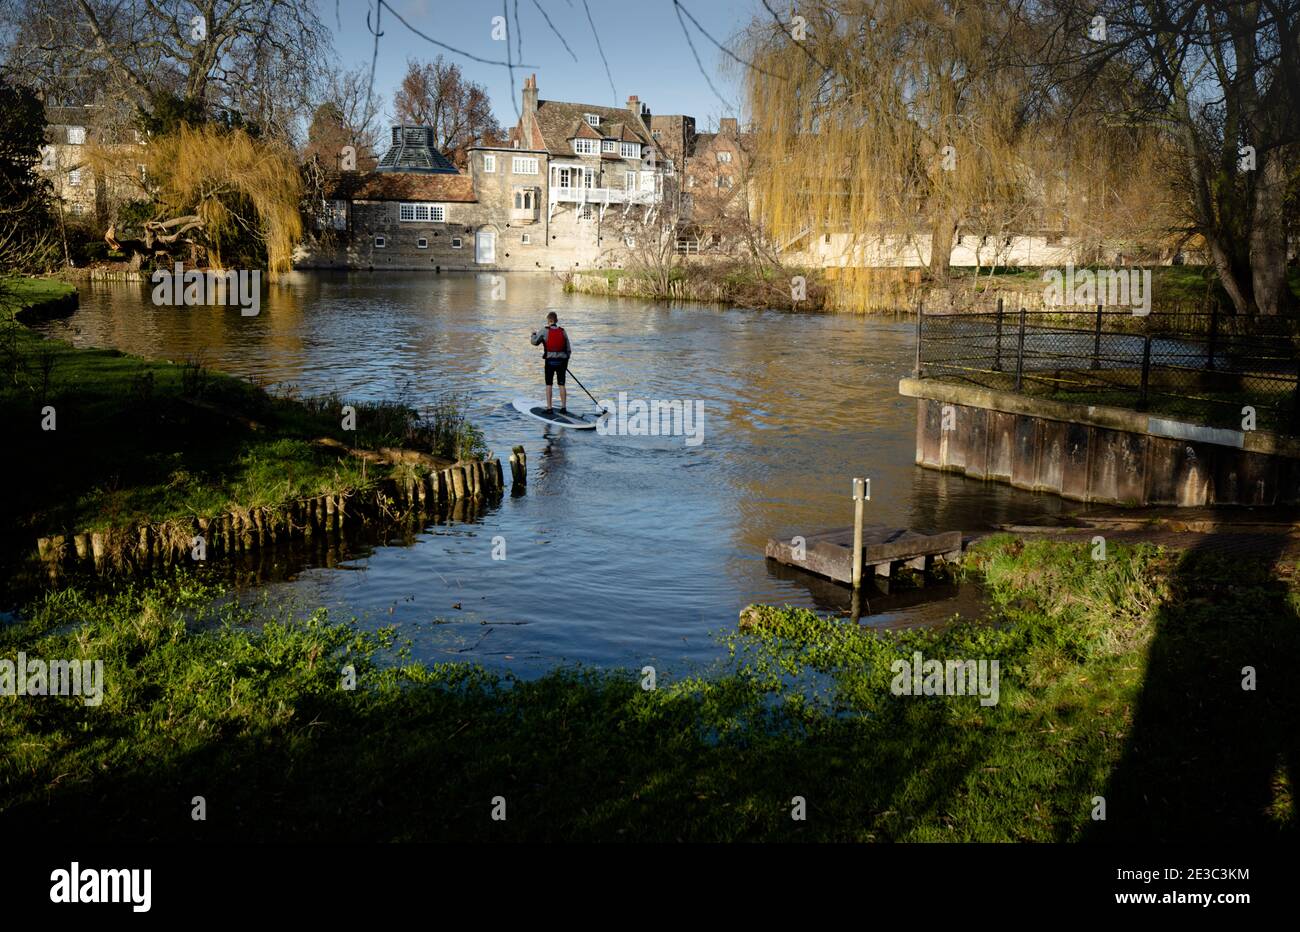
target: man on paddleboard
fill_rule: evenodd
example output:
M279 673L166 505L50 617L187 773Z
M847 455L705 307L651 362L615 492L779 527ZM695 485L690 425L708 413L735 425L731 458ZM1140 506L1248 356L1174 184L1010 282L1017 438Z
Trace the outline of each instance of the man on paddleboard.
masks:
M546 389L546 414L552 414L552 379L558 381L561 405L560 413L567 414L567 397L566 380L567 364L572 351L567 334L558 324L558 318L556 312L549 312L547 316L547 325L541 332L535 331L531 335L530 341L532 345L542 345L544 350L545 369L544 374Z

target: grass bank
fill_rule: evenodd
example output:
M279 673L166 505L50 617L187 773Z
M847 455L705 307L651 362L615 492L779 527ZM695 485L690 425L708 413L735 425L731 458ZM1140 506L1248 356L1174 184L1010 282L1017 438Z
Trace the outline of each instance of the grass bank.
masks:
M934 630L879 634L800 610L763 609L758 630L726 633L727 659L718 672L643 689L639 671L563 669L523 682L463 664L418 665L391 632L365 633L320 611L297 623L280 612L208 607L213 591L189 577L92 596L69 590L48 594L29 608L26 621L0 630L0 657L102 659L106 689L98 707L74 698L0 697L0 824L12 830L76 831L81 838L204 840L485 839L987 841L1271 839L1296 835L1297 689L1291 673L1300 656L1299 598L1292 577L1197 555L1113 547L1106 562L1092 561L1089 548L1001 538L979 544L967 569L984 577L992 602L991 617ZM892 664L919 652L931 659L998 659L999 701L986 707L974 696L895 696ZM342 689L340 671L349 664L358 672L355 690ZM195 796L205 797L207 821L192 820ZM505 798L506 821L491 819L494 797ZM1256 670L1257 689L1242 690L1244 666ZM792 819L796 796L806 804L806 820Z
M714 261L685 262L672 269L666 295L649 280L629 270L614 269L566 275L565 290L587 293L708 302L755 308L889 312L914 310L918 298L929 308L991 310L999 296L1028 295L1030 307L1038 308L1047 286L1043 268L1005 270L992 274L969 267L953 267L949 284L939 291L922 279L920 270L755 267L751 264ZM1230 305L1213 269L1197 266L1152 266L1152 308L1166 315L1182 313L1178 318L1163 317L1162 327L1192 332L1208 330L1209 320L1200 315L1213 303ZM1107 320L1107 329L1130 329L1140 333L1146 322L1117 316ZM1300 299L1300 267L1294 267L1288 276L1292 290ZM1084 328L1091 325L1074 314L1062 315L1059 321ZM876 294L869 307L860 307L857 292ZM803 299L796 300L793 279L803 277ZM874 290L866 285L869 280L877 283Z
M0 506L0 516L14 543L30 547L38 534L216 514L233 506L254 508L341 490L364 488L401 467L371 464L317 442L324 439L367 451L396 446L424 451L444 463L483 454L481 434L464 419L457 398L420 410L407 398L378 403L351 402L352 425L345 425L346 401L336 396L303 399L273 395L262 387L209 369L199 359L177 362L146 359L111 350L85 349L39 336L15 317L27 308L33 315L66 301L71 286L52 280L8 280L0 288L0 415L19 437L19 455L11 459L9 492Z

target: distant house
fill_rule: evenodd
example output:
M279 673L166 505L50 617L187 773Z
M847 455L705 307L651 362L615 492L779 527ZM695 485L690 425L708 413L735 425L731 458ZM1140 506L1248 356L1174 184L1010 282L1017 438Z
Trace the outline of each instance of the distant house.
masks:
M143 141L135 131L111 126L102 107L88 105L84 106L46 106L47 133L38 168L50 181L63 210L70 216L94 218L101 223L106 222L113 200L123 201L142 197L145 180L145 169L142 152ZM97 170L91 166L87 153L90 146L97 146L110 160L110 167Z
M525 81L520 119L503 146L475 146L468 150L468 171L458 171L435 147L431 128L415 126L393 127L392 143L373 172L333 172L327 200L328 226L337 234L334 245L309 248L297 258L301 267L563 270L618 265L626 258L625 240L614 220L648 216L660 202L674 167L650 133L648 108L631 96L625 108L540 100L534 75Z
M302 267L419 268L455 268L472 266L473 238L478 222L477 200L470 176L457 170L435 147L431 128L404 124L392 128L391 147L381 156L374 170L366 172L331 172L327 198L327 229L336 234L329 246L310 249L297 258Z

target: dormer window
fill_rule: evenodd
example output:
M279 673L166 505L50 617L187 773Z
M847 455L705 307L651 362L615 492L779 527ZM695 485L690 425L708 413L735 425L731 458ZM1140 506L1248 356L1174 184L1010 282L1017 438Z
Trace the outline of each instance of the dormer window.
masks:
M599 126L600 120L599 115L588 113L583 115L587 124L593 127Z
M624 142L620 144L620 153L621 157L626 158L639 159L641 155L641 147L639 143L634 143Z
M720 163L730 163L732 160L732 153L726 150L717 152L717 161Z
M601 146L602 153L614 153L616 150L616 141L612 139L603 139Z
M582 155L591 155L597 153L596 141L591 139L573 139L573 145L574 153Z

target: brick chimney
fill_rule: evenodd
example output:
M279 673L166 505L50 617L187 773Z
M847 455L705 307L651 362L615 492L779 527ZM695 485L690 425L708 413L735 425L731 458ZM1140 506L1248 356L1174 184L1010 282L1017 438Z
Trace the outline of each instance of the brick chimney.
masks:
M719 120L719 134L738 135L738 122L736 117L728 118L724 117Z
M526 78L524 83L522 92L523 112L530 114L535 113L537 109L538 91L536 79L536 75L534 74Z

